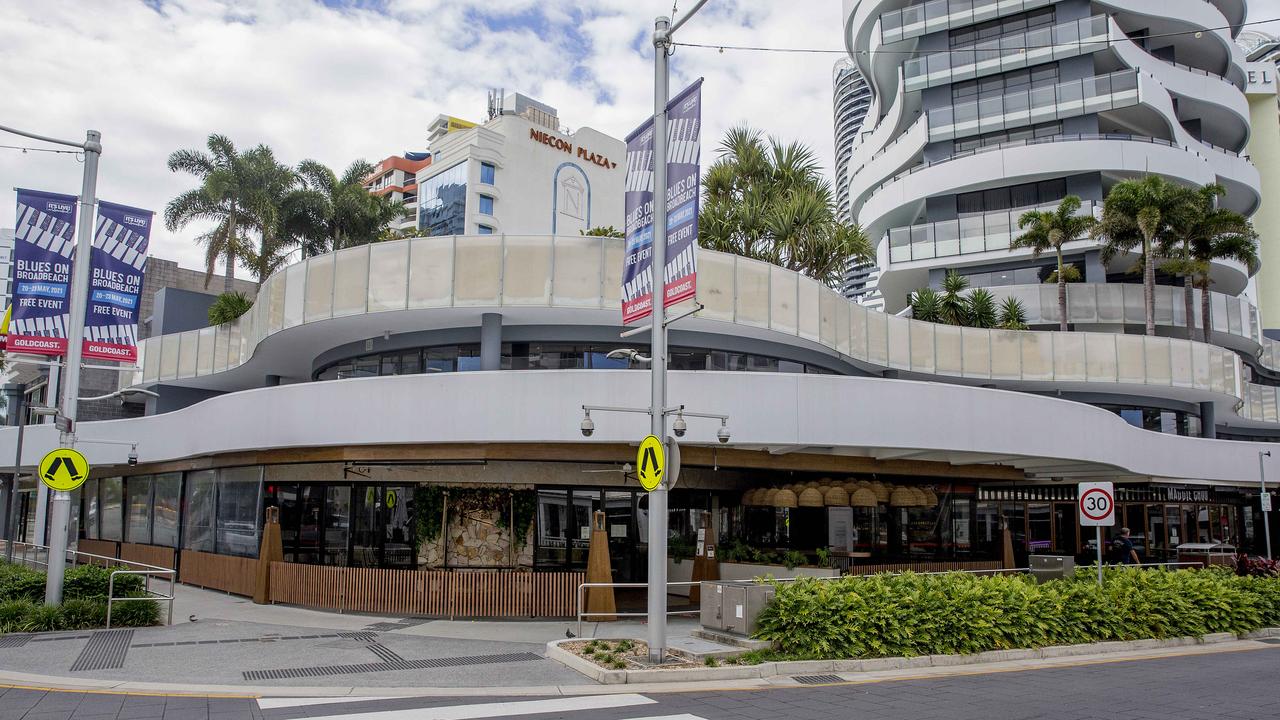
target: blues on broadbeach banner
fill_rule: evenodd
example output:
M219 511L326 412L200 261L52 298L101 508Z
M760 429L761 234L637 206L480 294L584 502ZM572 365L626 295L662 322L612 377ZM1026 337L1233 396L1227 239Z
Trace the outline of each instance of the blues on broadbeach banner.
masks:
M106 202L99 202L91 256L89 295L86 309L83 357L128 362L137 362L137 328L142 287L154 212Z
M18 188L11 293L12 313L6 347L11 352L56 356L66 354L71 275L74 255L77 197Z
M700 189L701 78L668 102L667 191L667 244L663 286L664 308L696 295L696 263L695 256ZM654 282L652 268L654 188L654 123L651 119L627 137L627 173L625 181L625 223L626 249L624 259L622 295L623 323L647 317L652 311Z

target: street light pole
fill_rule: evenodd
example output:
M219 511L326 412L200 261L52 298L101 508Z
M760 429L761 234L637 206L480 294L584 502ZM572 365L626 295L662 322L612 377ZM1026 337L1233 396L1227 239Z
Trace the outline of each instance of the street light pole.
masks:
M1268 560L1272 560L1272 554L1271 541L1269 527L1269 513L1264 505L1261 509L1263 524L1263 532L1265 539L1266 556ZM1271 451L1259 451L1258 455L1259 459L1260 487L1261 490L1260 503L1263 496L1267 493L1265 477L1265 467L1263 458L1271 455Z
M77 241L70 300L66 362L60 401L61 413L71 421L71 432L61 434L61 446L73 448L75 441L74 433L79 394L85 314L87 308L95 208L98 164L102 148L100 132L88 130L84 144L84 169L77 234ZM68 491L57 491L53 494L45 602L49 605L61 605L66 555L71 496Z
M665 443L666 372L667 368L665 321L665 276L667 241L667 131L669 18L659 16L655 21L653 40L655 52L654 117L654 170L652 262L651 365L651 434ZM647 611L648 615L648 656L651 663L660 664L665 656L667 607L666 582L668 491L665 479L649 494Z

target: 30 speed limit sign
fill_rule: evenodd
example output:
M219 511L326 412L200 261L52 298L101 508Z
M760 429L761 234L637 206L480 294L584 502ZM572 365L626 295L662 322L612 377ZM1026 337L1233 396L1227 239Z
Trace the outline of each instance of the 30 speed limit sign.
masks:
M1114 508L1115 509L1113 482L1094 482L1092 483L1079 483L1078 488L1078 506L1081 526L1115 526Z

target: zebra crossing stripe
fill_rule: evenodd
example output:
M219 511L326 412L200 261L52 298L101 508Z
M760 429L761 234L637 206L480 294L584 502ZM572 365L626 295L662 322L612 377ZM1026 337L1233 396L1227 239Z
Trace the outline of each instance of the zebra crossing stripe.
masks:
M567 713L611 709L653 704L657 702L639 694L619 694L613 695L582 696L541 700L489 703L382 711L314 717L310 720L469 720L485 718L510 717L548 713Z

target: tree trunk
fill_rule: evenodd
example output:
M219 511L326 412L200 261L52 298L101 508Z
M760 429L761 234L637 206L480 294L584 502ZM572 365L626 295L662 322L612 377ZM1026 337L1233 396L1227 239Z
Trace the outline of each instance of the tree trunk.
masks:
M1068 329L1067 304L1067 291L1062 253L1060 245L1057 250L1058 267L1057 271L1058 299L1058 306L1060 317L1060 330L1065 333Z
M1184 299L1187 333L1188 339L1195 340L1195 325L1193 291L1193 274L1189 272L1184 277Z
M1143 250L1144 262L1143 282L1144 286L1145 334L1151 336L1155 336L1154 307L1154 295L1155 269L1153 255L1153 243L1151 238L1144 238L1144 246Z
M1209 290L1209 279L1207 273L1202 277L1201 296L1201 321L1203 328L1203 338L1205 343L1212 343L1212 327L1210 315L1211 305Z
M237 228L236 217L233 211L229 219L228 243L226 251L226 264L224 280L224 293L229 293L233 291L233 287L236 256Z

